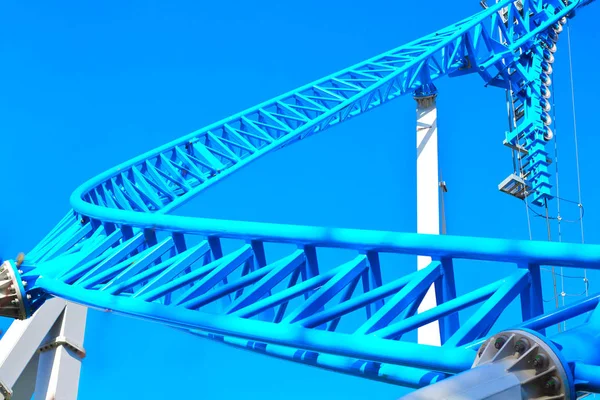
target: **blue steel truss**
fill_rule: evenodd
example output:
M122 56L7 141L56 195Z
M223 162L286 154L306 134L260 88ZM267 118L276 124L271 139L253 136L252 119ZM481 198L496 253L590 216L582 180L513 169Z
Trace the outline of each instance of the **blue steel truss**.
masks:
M524 327L544 333L545 327L596 309L600 294L552 313L543 314L540 269L543 265L600 269L600 246L544 243L309 227L181 217L167 214L256 158L343 122L404 94L431 90L437 77L479 73L487 84L507 89L512 97L514 127L505 140L524 154L521 172L537 205L551 199L546 144L548 139L546 94L555 42L567 17L591 1L503 1L461 22L305 86L202 129L124 163L83 184L71 196L72 211L30 252L22 265L11 264L22 280L20 289L27 295L26 311L29 316L50 296L58 296L91 306L161 322L210 338L273 356L349 374L418 388L471 367L478 344L486 338L510 303L519 301ZM505 262L508 277L457 295L454 268L458 259ZM433 321L439 321L442 347L432 347L401 340L404 335ZM397 268L397 255L427 255L433 259L428 267L405 276L383 273ZM434 285L439 306L419 314L416 310L430 285ZM339 265L325 265L323 254L330 249L346 250L347 260ZM591 375L594 365L580 365L581 376ZM584 387L600 391L600 383L586 379ZM475 311L461 321L458 312L470 308ZM343 325L350 314L357 326Z

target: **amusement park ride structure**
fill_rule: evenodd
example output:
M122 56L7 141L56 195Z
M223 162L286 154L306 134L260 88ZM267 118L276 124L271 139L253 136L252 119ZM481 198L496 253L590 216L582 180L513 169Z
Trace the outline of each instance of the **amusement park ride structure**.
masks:
M407 399L575 399L584 392L600 392L600 293L550 312L543 310L541 270L542 266L600 269L600 246L439 235L436 89L433 82L443 76L480 75L487 85L503 89L507 93L511 126L503 143L517 155L515 170L499 186L499 190L542 207L553 199L547 143L552 140L550 86L556 43L568 23L591 0L501 0L475 15L439 31L348 68L190 134L126 162L86 182L71 195L72 209L32 251L0 266L0 314L16 319L0 343L0 398L25 399L76 399L87 307L104 309L184 329L201 336L275 357L361 377L417 388ZM403 95L412 94L417 101L417 233L370 231L181 217L169 214L198 194L259 157L316 134ZM456 293L454 260L463 259L506 263L507 277L464 294ZM403 277L389 277L382 273L388 254L418 255L418 270ZM522 323L496 331L495 322L516 298L521 302ZM323 268L321 249L354 250L355 256L332 268ZM547 327L581 315L586 321L552 337L546 335ZM340 322L351 313L361 324L345 332ZM418 343L401 340L404 334L418 329ZM476 306L469 318L459 318L459 311Z

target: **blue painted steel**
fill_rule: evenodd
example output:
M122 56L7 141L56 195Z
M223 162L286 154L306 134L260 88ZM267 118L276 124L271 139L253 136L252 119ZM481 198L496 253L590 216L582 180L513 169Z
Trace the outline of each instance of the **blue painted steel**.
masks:
M172 236L143 244L129 257L120 250L141 237L135 231L128 240L116 230L108 236L121 237L122 243L106 250L105 254L85 263L74 261L71 274L64 265L58 277L46 274L35 282L38 289L93 306L139 316L171 325L209 331L236 341L241 338L256 343L252 348L264 352L265 346L276 345L314 351L312 361L319 366L321 355L328 361L324 367L347 363L335 357L355 357L355 363L377 362L384 369L400 364L408 367L426 369L435 376L441 372L455 372L467 364L462 364L452 371L446 366L428 364L427 360L415 360L412 353L405 353L405 358L384 359L374 358L372 353L351 353L346 348L338 353L320 345L320 335L307 348L306 337L316 327L322 327L335 338L350 335L353 339L351 347L356 351L364 338L377 338L383 347L394 344L402 334L471 306L480 308L450 333L441 350L448 360L454 349L472 348L471 344L485 337L507 305L518 295L528 295L533 275L530 268L518 268L509 278L449 299L430 311L415 316L402 312L434 282L439 284L444 278L442 265L460 258L504 261L514 266L547 264L600 269L600 246L539 242L521 242L507 240L302 227L289 227L287 235L280 235L279 242L295 243L298 248L270 263L264 259L264 246L256 243L278 242L271 234L286 227L268 224L250 224L249 228L261 233L261 237L244 236L255 245L244 245L227 253L222 251L218 236L210 235L213 252L208 258L197 256L190 269L159 283L152 284L193 251L205 247L204 235L184 234L186 240L197 246L176 248ZM379 256L386 253L415 254L443 257L428 268L397 279L389 279L381 274L382 263ZM320 271L316 269L300 281L300 270L307 267L307 248L310 257L318 257L318 249L329 247L359 250L354 259L337 267ZM365 308L362 326L350 332L337 331L340 318ZM560 321L593 309L600 295L582 305L568 307L561 311ZM230 319L222 319L202 311L243 289L242 293L218 313ZM258 249L262 267L234 277L234 269L243 267L245 260L254 259L253 249ZM379 274L378 283L364 293L353 293L359 279L370 282L373 274ZM541 330L551 323L546 320L557 318L552 314L538 317L527 326ZM32 279L46 263L23 275ZM307 294L312 293L308 300L294 305L293 301ZM155 236L174 235L171 231L155 230ZM379 302L384 302L377 312L365 312ZM415 345L405 351L420 352L422 346ZM68 255L89 254L93 247ZM380 374L361 374L360 376L382 379ZM339 301L331 303L336 293L344 293ZM104 269L105 259L111 260L112 268ZM257 317L271 310L270 318ZM366 273L373 264L378 272ZM161 253L164 261L155 265ZM282 287L278 284L287 280L289 284ZM105 243L101 235L95 242ZM290 337L303 338L301 343ZM280 342L287 336L291 341ZM151 283L154 289L145 290ZM403 382L400 378L389 382Z
M447 303L453 301L456 297L456 291L454 271L452 260L447 258L443 258L440 260L441 264L441 270L442 276L435 283L436 300L437 304ZM440 340L443 345L458 329L460 325L458 317L458 313L449 313L451 314L441 316L439 320L440 330Z
M596 327L592 322L575 327L549 338L560 350L561 355L569 362L579 362L591 365L600 366L600 335L597 325Z
M412 302L427 291L430 286L440 277L440 263L434 261L427 267L418 272L411 281L389 299L382 308L358 328L354 333L364 335L370 334L388 325L399 315L401 311L409 307Z
M191 331L202 337L225 343L240 348L253 350L269 356L317 367L337 372L412 388L420 388L434 383L447 377L447 374L403 366L370 362L358 362L353 358L322 354L317 357L316 353L299 351L295 348L273 345L262 346L258 343L251 341L229 337L217 336L200 331Z
M600 393L600 367L595 365L589 365L582 363L578 362L574 364L573 368L577 387L582 391L597 393Z
M562 365L566 375L566 382L562 382L565 386L566 391L569 395L569 399L575 399L577 398L576 394L577 390L575 383L575 380L573 372L573 359L569 357L564 354L564 348L556 343L556 342L545 337L537 332L525 329L523 330L536 336L547 345L548 345L557 357Z
M317 367L337 372L412 388L418 388L432 384L447 377L447 374L420 369L395 365L370 362L358 362L353 358L322 354L316 357L315 353L299 351L295 348L273 345L262 346L258 343L251 341L229 337L217 336L200 331L191 331L202 337L225 343L240 348L253 350L269 356Z
M414 91L442 76L477 72L490 84L507 88L511 85L516 94L533 83L533 76L525 72L521 65L534 50L540 47L541 37L565 15L576 8L580 2L575 1L566 6L560 0L524 1L522 11L512 1L504 0L476 15L435 33L324 78L207 127L129 161L87 182L73 193L71 204L78 213L103 222L115 222L132 221L134 211L168 212L184 203L200 191L264 154L324 130L400 96ZM528 114L527 121L541 118L537 107ZM144 194L148 201L142 206L130 199L138 198L138 194ZM534 171L532 179L542 173L541 166L531 164ZM542 185L536 198L546 196L547 187ZM500 14L503 9L512 17L505 23ZM150 199L159 200L158 208ZM127 190L131 187L136 188L130 195ZM518 17L522 14L532 16L528 18Z
M460 297L441 304L434 308L423 312L415 316L396 323L390 324L386 327L375 332L380 337L393 339L404 333L413 330L428 323L439 320L443 317L457 312L472 305L477 304L491 297L506 281L498 281L483 287ZM456 333L454 332L447 337L450 338ZM446 339L443 343L449 343Z
M437 347L405 342L383 340L373 336L360 336L305 329L285 324L271 324L261 321L236 318L229 316L200 313L185 309L165 306L153 303L136 301L126 297L116 297L97 291L92 294L88 291L53 280L40 277L39 282L40 287L65 299L79 302L92 307L161 322L175 327L199 329L206 332L242 338L264 343L268 343L354 358L398 365L403 365L452 373L463 371L471 366L474 356L472 351L464 348L444 349Z
M520 325L520 328L526 328L531 330L540 331L543 329L586 313L593 310L597 309L600 299L600 293L592 295L581 301L564 307L558 310L549 312L545 314L526 321Z
M553 349L561 361L568 375L568 379L572 382L569 386L572 392L571 398L575 398L575 390L582 390L596 392L600 392L600 350L600 327L598 317L600 314L600 308L596 307L589 319L588 323L581 325L560 333L550 338L544 337L537 332L529 331L541 339Z
M509 278L507 280L482 306L473 316L460 327L454 335L443 345L448 346L462 346L486 335L493 324L499 316L518 294L522 292L528 283L529 276L528 272L520 270Z
M551 198L544 141L547 106L542 100L547 90L553 43L564 18L591 1L531 0L503 0L481 12L447 28L319 80L192 133L124 163L86 182L71 195L72 211L28 254L20 276L27 285L19 288L31 297L29 315L48 297L54 295L95 307L153 320L256 351L341 372L417 387L471 367L474 356L473 346L485 338L509 303L520 295L525 326L540 332L552 323L583 314L597 306L600 295L560 311L543 315L539 268L543 265L600 269L600 246L398 233L191 218L167 215L197 194L264 155L343 122L404 94L429 95L436 92L434 80L446 75L480 74L487 84L511 91L515 126L507 135L507 141L525 154L521 171L526 176L535 204L543 204ZM454 270L458 259L500 261L509 264L509 278L466 293L456 293ZM433 258L430 267L401 278L388 271L397 266L387 257L398 254L425 255ZM443 347L425 346L398 340L402 334L439 320ZM321 249L344 249L355 254L340 265L323 267L319 257ZM435 284L439 306L418 315L416 310L430 284ZM478 309L460 323L457 312L470 306ZM358 327L344 326L351 313ZM589 325L596 329L597 314Z
M600 269L600 245L586 245L571 243L557 243L443 235L426 235L422 234L375 231L278 224L182 217L178 216L136 214L135 224L143 224L146 219L155 221L151 225L157 230L168 232L185 232L189 234L246 240L251 239L263 242L284 243L321 247L348 248L364 251L387 252L406 254L424 254L439 257L524 263L573 267L587 265L591 269Z
M523 315L523 319L528 320L543 314L543 297L541 279L541 270L539 265L534 264L520 265L520 267L529 269L530 278L531 280L529 290L523 292L521 300L521 307Z

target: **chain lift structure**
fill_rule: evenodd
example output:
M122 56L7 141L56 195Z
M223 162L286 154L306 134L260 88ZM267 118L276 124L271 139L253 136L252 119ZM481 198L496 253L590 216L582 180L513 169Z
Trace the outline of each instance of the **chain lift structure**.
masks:
M84 357L83 338L86 307L111 311L184 329L203 337L275 357L356 376L416 388L406 399L576 399L579 392L600 392L600 293L553 311L543 310L541 267L600 269L600 245L505 240L420 233L386 232L194 218L171 215L172 211L259 157L326 130L405 94L415 95L421 131L435 130L435 79L479 73L487 85L509 91L511 127L503 143L518 154L519 168L499 185L500 190L542 206L552 199L547 144L552 139L549 90L556 45L563 28L590 0L501 0L465 20L263 103L134 158L82 184L71 196L72 209L24 259L5 261L0 268L0 315L17 319L0 342L0 398L53 398L76 399L80 360ZM462 259L504 263L506 277L465 293L457 293L455 282ZM419 268L407 276L387 275L398 253L420 256ZM495 323L513 300L519 302L522 318L516 325L500 327ZM402 341L403 334L433 325L438 343ZM321 260L324 249L344 249L355 254L339 265L330 266ZM547 327L579 316L582 323L554 336L545 335ZM438 195L437 158L433 194ZM26 381L36 381L35 388L21 389ZM475 310L467 316L458 313L470 307ZM356 324L344 324L350 314Z

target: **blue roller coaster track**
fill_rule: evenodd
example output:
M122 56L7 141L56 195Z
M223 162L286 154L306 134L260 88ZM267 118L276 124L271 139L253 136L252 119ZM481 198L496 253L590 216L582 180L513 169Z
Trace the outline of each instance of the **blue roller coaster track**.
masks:
M503 0L460 22L263 103L141 155L95 177L76 189L70 198L72 209L26 257L23 263L12 260L3 263L0 274L12 284L3 286L2 314L18 319L28 319L46 300L55 296L92 307L143 318L187 330L202 336L261 353L348 374L415 388L427 386L468 370L485 358L490 338L498 351L504 348L495 323L509 304L519 298L523 322L512 328L531 333L554 350L563 369L561 394L539 398L574 398L577 390L600 391L600 354L584 350L582 337L590 347L600 342L600 293L552 312L544 312L540 272L543 266L600 269L600 245L585 245L298 226L175 216L171 212L257 158L316 134L406 94L434 95L436 78L479 74L486 84L509 91L512 126L504 141L522 155L513 194L530 197L533 204L542 206L553 200L547 143L552 140L549 87L557 41L568 19L592 0ZM461 259L506 262L509 276L467 293L457 295L453 260ZM430 266L400 278L382 273L391 253L431 256ZM438 347L403 341L402 335L438 320L442 345ZM355 254L342 264L326 269L320 259L324 248L348 249ZM546 327L577 316L586 316L584 324L550 339L545 336ZM438 306L417 314L417 309L430 285L434 285ZM349 332L339 329L340 322L351 313L362 321ZM478 307L468 318L460 320L458 312L472 306ZM282 243L290 251L272 250Z

